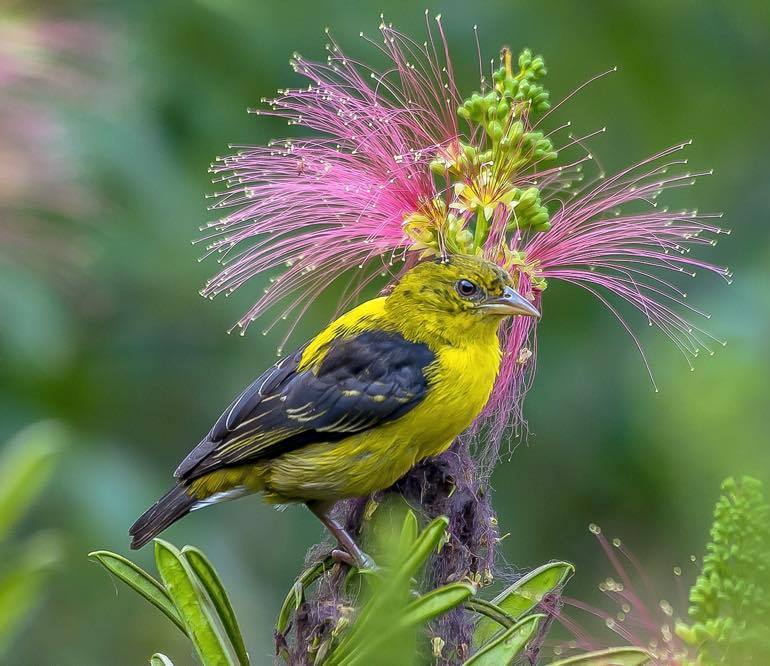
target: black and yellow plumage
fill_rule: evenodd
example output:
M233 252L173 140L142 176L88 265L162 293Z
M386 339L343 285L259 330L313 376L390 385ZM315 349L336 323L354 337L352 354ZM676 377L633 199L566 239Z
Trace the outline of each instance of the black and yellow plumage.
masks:
M390 295L368 301L339 318L307 344L266 371L236 398L200 443L185 458L174 473L178 483L131 527L132 547L138 548L193 509L258 491L272 503L305 502L322 518L349 552L356 547L327 517L326 508L339 498L364 495L391 485L420 459L440 453L475 419L489 397L501 361L497 330L502 319L513 314L537 315L537 310L512 288L507 272L479 258L454 257L450 260L422 263L406 273Z

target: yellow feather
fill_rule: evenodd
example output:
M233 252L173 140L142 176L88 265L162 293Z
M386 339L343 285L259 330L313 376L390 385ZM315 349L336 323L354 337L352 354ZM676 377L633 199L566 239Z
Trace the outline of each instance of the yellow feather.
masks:
M465 277L480 285L489 294L510 279L497 268L478 259L453 261L451 267L438 264L407 273L391 295L370 300L343 315L315 337L303 352L299 369L316 371L333 341L373 330L399 333L408 340L428 345L436 359L427 367L428 391L425 399L401 417L335 442L324 442L307 445L258 464L215 471L191 483L196 498L235 487L263 492L267 501L277 503L312 500L329 500L364 495L391 485L421 459L441 453L472 423L489 399L499 368L501 355L497 332L501 317L478 314L478 309L462 300L454 289L455 279Z

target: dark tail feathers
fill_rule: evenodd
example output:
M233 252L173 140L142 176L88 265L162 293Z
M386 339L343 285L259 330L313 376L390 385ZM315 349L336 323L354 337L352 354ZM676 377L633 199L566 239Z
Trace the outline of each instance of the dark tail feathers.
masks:
M177 485L140 516L129 530L129 534L132 538L131 549L139 549L156 536L189 512L196 500L188 495L184 486Z

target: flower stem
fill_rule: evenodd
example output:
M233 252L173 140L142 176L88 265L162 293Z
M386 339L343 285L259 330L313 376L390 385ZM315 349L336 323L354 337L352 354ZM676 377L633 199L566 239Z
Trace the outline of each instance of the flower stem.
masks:
M476 221L474 237L474 246L477 248L482 248L489 232L489 224L484 212L483 206L478 206L476 213Z

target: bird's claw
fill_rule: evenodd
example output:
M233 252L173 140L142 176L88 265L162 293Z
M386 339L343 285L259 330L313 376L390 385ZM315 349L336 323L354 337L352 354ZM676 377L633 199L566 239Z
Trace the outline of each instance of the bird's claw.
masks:
M353 558L348 552L341 549L335 549L331 551L331 556L334 562L339 563L345 564L352 567L356 566L355 562Z
M380 572L380 568L369 555L361 551L354 555L342 549L333 549L331 555L333 560L339 563L343 563L360 571Z

